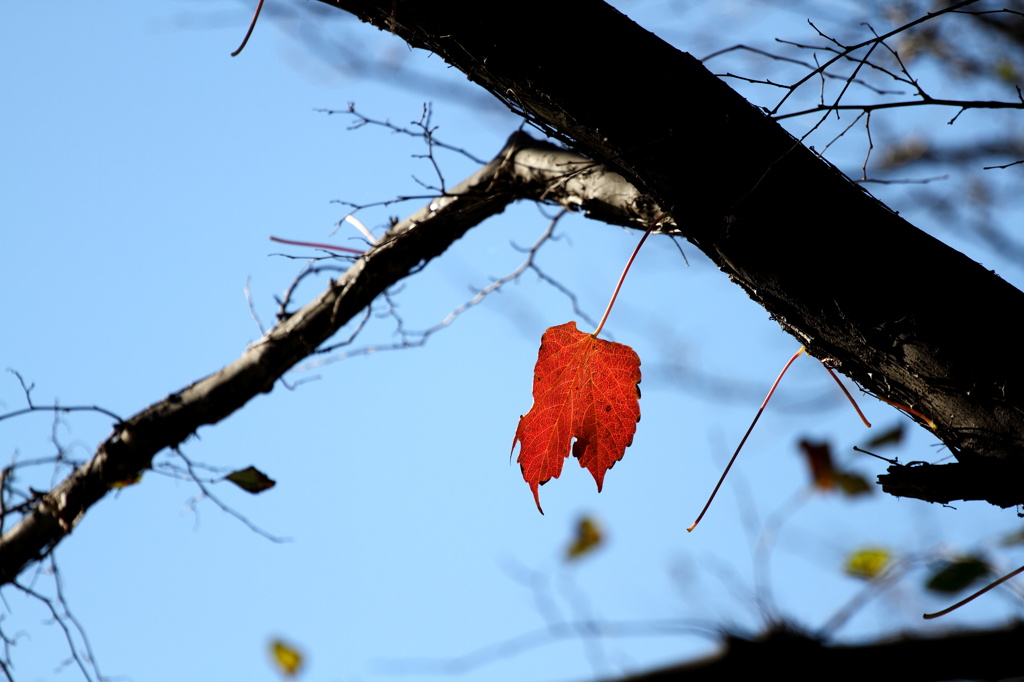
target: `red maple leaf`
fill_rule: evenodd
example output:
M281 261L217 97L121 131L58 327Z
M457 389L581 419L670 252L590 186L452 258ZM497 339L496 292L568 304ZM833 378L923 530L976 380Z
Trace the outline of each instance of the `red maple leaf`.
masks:
M593 474L600 493L605 473L624 455L625 448L632 443L640 413L639 405L640 359L634 350L626 345L602 340L579 331L574 321L545 330L534 374L533 407L519 422L512 448L522 442L518 460L525 480L529 483L539 510L543 513L539 501L539 486L560 475L563 462L570 452Z

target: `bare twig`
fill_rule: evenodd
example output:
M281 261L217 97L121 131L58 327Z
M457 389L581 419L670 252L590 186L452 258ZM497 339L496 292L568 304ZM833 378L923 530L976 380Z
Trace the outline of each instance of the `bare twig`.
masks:
M869 112L888 109L928 106L958 107L962 111L970 109L1008 109L1019 110L1024 109L1024 103L1003 101L967 100L929 99L927 100L908 100L904 101L857 104L842 104L836 103L818 106L784 114L775 115L776 120L780 120L824 112L854 111ZM956 117L949 122L954 121Z
M34 385L26 385L25 381L19 372L9 368L8 371L15 375L19 381L23 389L28 407L0 414L0 421L15 418L33 412L52 412L56 414L76 412L95 412L112 418L118 423L122 423L123 419L115 413L102 407L94 405L86 405L64 406L56 404L50 405L37 405L33 403L31 395Z
M770 112L775 115L788 98L803 84L820 72L826 70L836 62L847 57L856 51L866 47L874 47L891 37L904 32L913 27L947 13L953 12L975 3L979 0L966 0L926 14L887 33L851 46L844 47L842 51L819 67L803 77L790 86L790 90Z
M575 314L589 323L594 324L594 320L579 307L577 297L560 283L543 272L535 262L537 254L542 245L552 238L557 223L568 211L562 210L550 221L547 228L531 247L523 249L512 244L514 248L527 254L526 259L510 273L495 279L489 284L476 292L472 298L454 309L441 321L425 330L413 331L407 330L389 295L385 297L389 304L387 315L395 319L400 340L391 344L368 346L333 356L329 361L335 361L351 357L384 351L404 349L423 346L432 335L452 324L459 316L480 303L488 296L498 291L507 284L517 280L528 270L535 272L539 278L557 289L571 301ZM354 338L354 334L343 342L323 348L317 353L323 355L333 354L340 348L350 345Z
M192 462L176 447L171 450L184 462L191 481L199 487L204 497L209 499L224 512L236 518L255 533L275 543L284 543L291 542L290 538L276 536L260 528L243 515L224 503L212 493L200 477L196 475Z
M592 620L562 622L482 647L476 650L460 656L448 658L425 658L382 661L377 665L383 673L411 675L440 674L455 675L462 674L533 649L549 646L563 640L580 638L675 637L682 635L693 635L711 637L719 634L718 630L696 620L666 619L660 620L626 621Z
M60 577L55 563L51 556L49 570L53 578L57 595L56 600L16 581L12 582L14 587L42 604L48 609L56 623L63 633L71 657L87 682L92 682L94 672L97 680L104 680L99 670L86 633L81 624L69 610L62 590Z
M241 53L248 41L253 31L262 9L265 0L259 0L249 26L243 40L237 49L230 55L234 57Z
M423 113L418 121L411 122L414 128L408 128L397 125L388 120L380 120L371 118L357 111L354 103L350 103L347 109L316 109L317 112L329 115L349 115L355 118L357 122L350 124L349 129L356 129L366 126L379 126L394 132L414 137L423 137L429 129L430 133L430 145L455 152L481 165L488 163L464 149L444 142L434 137L432 133L435 128L430 128L430 119L432 111L430 103L424 105Z
M244 289L244 293L251 316L257 325L261 335L265 335L266 331L260 318L255 308L252 298L250 288L251 278L247 277Z

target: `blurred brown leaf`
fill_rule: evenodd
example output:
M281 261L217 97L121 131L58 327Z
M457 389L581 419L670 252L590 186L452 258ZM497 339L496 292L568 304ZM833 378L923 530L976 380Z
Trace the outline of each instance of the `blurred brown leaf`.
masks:
M815 443L805 440L800 440L799 446L805 456L810 469L814 485L820 489L829 490L835 486L836 472L833 466L830 446L827 442Z

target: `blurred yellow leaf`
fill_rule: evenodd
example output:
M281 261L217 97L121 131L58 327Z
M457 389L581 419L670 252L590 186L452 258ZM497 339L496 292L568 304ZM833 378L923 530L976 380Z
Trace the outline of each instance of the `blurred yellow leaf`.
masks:
M225 479L231 481L244 490L253 494L257 494L266 490L276 485L276 482L254 467L250 466L245 469L235 471L225 476Z
M575 536L572 543L568 549L566 559L570 561L577 559L590 552L600 545L603 541L603 534L600 527L594 519L588 516L583 516L578 523Z
M887 549L879 547L864 547L847 556L844 568L847 574L856 577L869 580L878 576L890 565L892 557Z
M998 78L1009 83L1016 84L1019 80L1019 74L1013 61L1004 57L998 60L995 67L995 72Z
M285 677L291 677L296 676L303 663L303 655L294 648L280 640L275 639L271 643L271 653L273 661Z
M142 474L138 473L132 477L121 481L117 481L110 484L110 489L120 489L129 486L134 485L140 482L142 478Z

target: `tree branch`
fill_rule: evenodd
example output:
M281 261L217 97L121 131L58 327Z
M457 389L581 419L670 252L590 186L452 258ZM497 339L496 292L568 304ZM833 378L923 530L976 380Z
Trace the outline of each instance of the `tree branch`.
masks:
M500 154L468 179L396 225L312 302L283 319L232 363L117 424L112 434L98 447L93 457L47 493L36 498L22 518L0 538L0 585L12 582L25 567L47 555L81 520L86 511L110 491L113 484L131 479L150 466L155 455L165 448L174 447L189 438L200 426L218 423L259 394L269 392L286 371L313 352L386 289L437 256L462 235L515 200L526 198L560 204L610 223L645 225L661 212L655 203L643 196L621 176L551 144L535 141L523 133L514 134Z
M818 113L838 111L855 111L868 112L896 108L931 106L952 107L963 110L972 109L1024 109L1024 102L965 100L931 99L897 101L868 104L820 104L814 107L788 113L774 115L775 121Z
M611 166L672 213L685 235L813 354L849 376L868 391L921 412L936 422L936 433L967 469L982 461L1006 477L1017 476L1024 459L1024 364L1011 360L1019 355L1017 312L1024 309L1024 294L975 262L912 226L799 142L761 110L749 104L691 56L677 50L598 0L494 0L483 15L475 3L373 0L322 0L442 57L533 124L570 144L577 152ZM585 30L577 29L579 17L587 17ZM1024 504L1024 486L1015 501Z
M1018 676L1024 671L1024 664L1020 656L1020 643L1024 634L1024 624L1018 623L1003 629L950 634L935 638L910 638L870 643L856 646L830 646L785 629L779 629L758 640L728 637L722 652L707 659L620 679L619 682L694 682L730 679L758 679L768 670L786 670L786 680L840 680L897 679L908 682L937 682L954 679L1006 679Z

